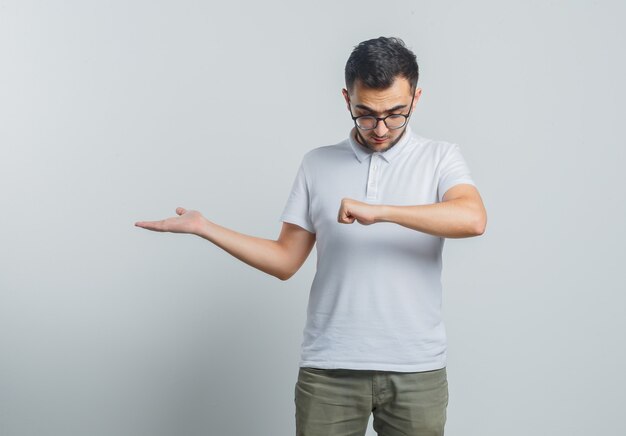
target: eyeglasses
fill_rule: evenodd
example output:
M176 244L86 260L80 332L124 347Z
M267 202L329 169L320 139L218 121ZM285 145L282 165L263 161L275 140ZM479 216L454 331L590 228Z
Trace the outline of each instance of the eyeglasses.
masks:
M351 111L351 106L350 109L351 117L359 129L364 130L372 130L376 128L379 121L382 121L388 129L393 130L401 128L406 124L411 113L414 97L413 95L410 106L409 114L391 114L385 117L377 117L369 115L354 117Z

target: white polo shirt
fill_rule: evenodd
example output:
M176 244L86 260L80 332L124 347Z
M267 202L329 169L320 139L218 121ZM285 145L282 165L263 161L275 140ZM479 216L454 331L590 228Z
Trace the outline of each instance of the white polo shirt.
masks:
M448 189L457 184L474 184L467 165L456 144L428 139L418 135L408 126L399 142L386 152L372 152L353 139L354 127L347 139L337 144L315 148L304 155L280 220L295 224L315 234L317 255L316 272L311 286L301 349L300 367L362 369L407 372L434 370L447 366L447 339L441 311L442 297L441 273L444 239L388 222L369 225L338 223L340 200L345 197L373 204L400 205L416 205L440 202Z

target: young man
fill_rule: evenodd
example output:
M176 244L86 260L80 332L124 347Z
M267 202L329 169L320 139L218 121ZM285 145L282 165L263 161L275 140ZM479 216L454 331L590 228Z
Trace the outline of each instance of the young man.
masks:
M441 316L441 263L444 238L458 238L482 235L486 225L486 211L457 144L427 139L411 131L408 121L421 94L416 58L400 39L380 37L360 43L352 52L345 67L346 88L342 90L354 126L348 138L335 145L317 147L304 155L281 218L283 225L278 240L268 240L242 234L210 222L198 212L177 208L177 216L156 222L139 222L135 225L152 230L195 234L207 239L244 262L285 281L301 267L313 247L317 243L317 269L310 291L295 393L297 436L365 435L369 415L373 413L373 426L379 435L443 435L448 401L445 328Z

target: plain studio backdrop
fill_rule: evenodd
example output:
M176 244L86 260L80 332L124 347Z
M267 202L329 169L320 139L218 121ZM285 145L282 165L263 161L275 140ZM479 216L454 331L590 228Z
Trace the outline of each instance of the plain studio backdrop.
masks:
M173 217L178 206L201 211L210 220L243 233L276 240L281 224L278 220L304 152L345 139L353 125L341 95L345 62L356 43L380 36L400 36L417 55L423 92L410 124L422 136L459 143L489 212L486 234L476 238L447 240L444 249L444 319L448 336L449 406L447 436L626 435L622 409L626 401L624 234L626 65L623 2L571 1L376 2L372 1L295 2L107 1L15 1L0 1L0 432L4 436L107 436L294 435L294 389L309 289L315 270L315 249L297 275L284 282L258 271L197 236L154 232L135 227L133 222Z

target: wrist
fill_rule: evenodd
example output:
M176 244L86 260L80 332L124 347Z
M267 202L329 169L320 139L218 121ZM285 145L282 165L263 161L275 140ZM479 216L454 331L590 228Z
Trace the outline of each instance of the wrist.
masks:
M211 230L214 224L206 218L202 216L198 222L193 232L196 235L208 240L210 240Z
M375 214L374 221L378 223L379 222L387 222L388 220L389 210L389 206L385 205L378 205L376 209Z

